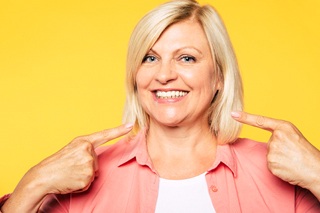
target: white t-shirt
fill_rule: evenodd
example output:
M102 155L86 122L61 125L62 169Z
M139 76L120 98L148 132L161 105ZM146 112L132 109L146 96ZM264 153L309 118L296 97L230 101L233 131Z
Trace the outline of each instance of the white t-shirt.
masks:
M160 178L159 188L159 192L156 207L156 213L211 213L215 213L215 210L211 201L209 194L208 188L205 177L205 173L192 178L180 180L171 180Z

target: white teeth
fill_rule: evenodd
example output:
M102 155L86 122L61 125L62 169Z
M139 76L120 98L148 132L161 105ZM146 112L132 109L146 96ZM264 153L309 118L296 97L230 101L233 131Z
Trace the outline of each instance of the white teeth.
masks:
M186 95L187 93L188 92L180 91L166 91L168 92L162 91L157 91L156 94L157 97L160 98L173 98L182 97Z

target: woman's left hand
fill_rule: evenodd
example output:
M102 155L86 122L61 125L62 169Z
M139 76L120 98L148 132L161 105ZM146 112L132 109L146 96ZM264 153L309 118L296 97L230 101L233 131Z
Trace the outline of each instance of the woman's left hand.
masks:
M269 170L275 175L287 182L294 185L298 185L309 190L320 200L320 151L310 143L294 125L287 121L280 120L269 118L263 116L250 114L243 112L232 112L231 114L233 118L239 122L266 130L271 132L272 134L268 142L268 150L267 161Z

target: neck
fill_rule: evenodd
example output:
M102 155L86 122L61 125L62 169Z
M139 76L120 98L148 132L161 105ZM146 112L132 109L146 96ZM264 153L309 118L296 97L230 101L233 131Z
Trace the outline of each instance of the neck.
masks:
M211 167L215 158L215 153L217 145L216 139L212 134L208 126L193 125L190 127L177 127L153 126L151 123L147 135L147 145L149 154L155 168L161 177L172 179L176 179L192 177L201 174Z
M169 152L173 150L178 149L181 151L185 150L185 151L189 150L191 151L201 147L215 146L217 144L216 139L211 132L209 126L202 126L194 125L191 127L174 127L160 126L162 127L150 125L147 136L148 147L155 146L160 149L164 151L168 151Z

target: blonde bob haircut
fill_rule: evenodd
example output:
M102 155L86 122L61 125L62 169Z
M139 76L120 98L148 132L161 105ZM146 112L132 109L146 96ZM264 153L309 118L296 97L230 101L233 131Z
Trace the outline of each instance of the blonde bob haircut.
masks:
M234 121L230 115L231 111L242 110L243 104L243 96L242 81L239 72L236 58L226 29L223 22L213 7L209 5L200 6L195 0L175 0L163 4L146 14L136 26L131 36L128 49L126 73L126 84L127 94L123 118L123 122L135 123L134 130L135 133L142 128L148 128L149 122L149 117L143 109L138 101L136 85L136 78L137 72L145 56L166 29L173 24L189 19L196 20L202 25L210 46L213 59L215 66L214 72L217 79L211 79L220 83L221 88L215 96L208 111L208 122L212 132L217 138L220 144L233 142L238 136L242 127L238 122Z

